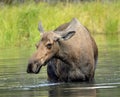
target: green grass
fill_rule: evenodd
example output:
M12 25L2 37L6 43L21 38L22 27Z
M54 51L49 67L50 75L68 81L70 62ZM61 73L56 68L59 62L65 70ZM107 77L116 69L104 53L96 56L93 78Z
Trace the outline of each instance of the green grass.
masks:
M99 33L116 34L120 32L120 2L112 3L107 3L105 4L101 3L90 2L86 3L74 4L69 4L65 5L61 4L62 3L52 6L54 5L50 5L43 3L37 4L31 3L27 3L20 5L9 5L11 6L5 5L0 7L0 48L8 47L23 46L31 46L35 44L39 39L40 37L39 33L37 29L38 25L38 22L41 20L43 24L45 30L53 30L58 26L61 24L69 21L74 17L78 18L82 24L86 26L91 32L92 33Z

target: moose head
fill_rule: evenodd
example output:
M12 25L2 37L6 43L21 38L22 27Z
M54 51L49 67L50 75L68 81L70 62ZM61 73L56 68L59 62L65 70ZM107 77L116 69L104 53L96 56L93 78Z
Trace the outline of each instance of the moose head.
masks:
M38 29L40 32L41 38L39 42L36 46L37 50L36 51L29 60L27 70L28 73L35 73L35 74L39 73L40 70L42 66L45 66L51 59L55 57L57 58L61 57L61 55L63 51L63 46L60 44L63 42L70 39L73 35L74 37L75 31L53 31L45 32L42 26L41 21L38 25Z

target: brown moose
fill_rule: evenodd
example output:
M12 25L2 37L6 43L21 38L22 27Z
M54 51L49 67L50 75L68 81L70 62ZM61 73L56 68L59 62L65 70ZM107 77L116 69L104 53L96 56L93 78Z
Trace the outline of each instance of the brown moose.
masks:
M40 23L38 28L41 33L41 39L37 46L37 50L32 56L29 61L27 69L28 74L29 73L35 73L35 74L39 73L40 70L43 65L44 67L47 63L47 69L48 79L49 81L58 82L65 82L84 81L91 81L94 79L94 75L97 61L98 55L98 49L96 44L94 40L87 29L75 18L74 17L71 22L63 24L53 31L46 33L44 31L41 24Z

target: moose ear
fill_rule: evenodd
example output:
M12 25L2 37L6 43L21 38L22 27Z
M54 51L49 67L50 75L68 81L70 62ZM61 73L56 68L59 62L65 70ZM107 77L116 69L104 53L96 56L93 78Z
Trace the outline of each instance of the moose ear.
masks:
M73 36L75 36L73 35L77 32L73 31L70 31L66 33L62 35L61 34L61 38L64 40L67 40L71 38Z
M41 21L40 21L38 25L38 28L39 32L43 33L44 31L44 29L43 29Z
M62 32L62 33L57 32L58 34L54 37L54 41L65 40L67 40L71 38L76 32L74 31L70 31L66 33ZM63 35L63 33L64 33L64 34Z

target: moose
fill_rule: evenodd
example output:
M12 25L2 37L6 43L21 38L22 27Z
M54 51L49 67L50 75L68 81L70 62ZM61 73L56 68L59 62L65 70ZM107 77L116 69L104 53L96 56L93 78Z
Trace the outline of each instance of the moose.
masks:
M95 41L90 34L89 30L81 24L77 18L73 18L70 22L60 25L59 27L52 31L46 32L44 30L41 23L39 23L38 28L38 29L40 32L41 37L39 43L36 45L37 49L36 51L29 60L27 69L27 73L33 73L38 74L42 66L43 66L47 65L47 69L48 81L53 82L84 82L88 81L90 82L94 80L94 76L97 62L98 56L98 49L96 44Z

